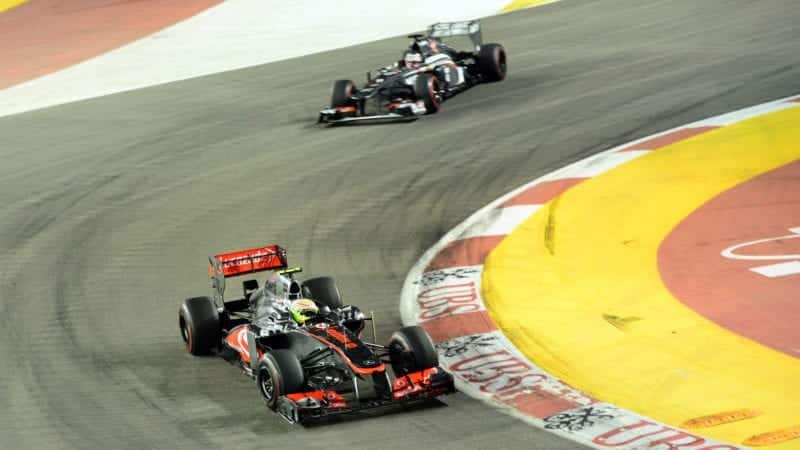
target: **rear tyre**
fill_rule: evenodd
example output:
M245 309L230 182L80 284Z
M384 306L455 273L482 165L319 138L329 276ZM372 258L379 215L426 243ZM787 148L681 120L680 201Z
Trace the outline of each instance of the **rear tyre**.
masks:
M417 101L422 100L426 109L426 114L434 114L440 109L441 101L441 96L440 92L441 86L439 79L435 75L428 73L424 73L417 76L415 84L415 94Z
M304 373L300 362L296 354L289 350L283 349L277 349L266 353L258 366L257 383L260 393L267 406L274 411L277 407L278 400L281 396L298 392L302 392L305 384Z
M337 80L334 84L332 93L331 106L333 108L345 106L352 106L351 96L352 96L356 89L354 82L350 80Z
M332 309L336 309L342 306L341 296L333 278L329 277L317 277L303 281L303 295L316 301L321 306L327 306Z
M485 82L494 82L503 80L506 76L507 70L506 54L502 45L493 43L483 45L475 57L478 70Z
M423 329L417 326L409 326L400 329L391 335L388 346L392 350L390 358L393 370L397 376L407 373L414 372L439 366L438 356L432 341L427 332Z
M209 297L195 297L184 300L179 310L179 325L182 338L186 345L188 352L196 356L209 354L220 342L220 319L215 305Z

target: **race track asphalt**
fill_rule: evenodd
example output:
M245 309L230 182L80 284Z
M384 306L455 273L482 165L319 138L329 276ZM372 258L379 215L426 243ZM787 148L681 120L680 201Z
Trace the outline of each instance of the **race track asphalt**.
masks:
M304 266L306 276L329 274L337 278L346 301L376 312L381 342L399 325L399 292L406 273L416 259L444 233L484 204L537 176L614 145L695 120L800 92L800 11L793 0L660 0L570 0L484 20L484 39L506 45L510 74L506 82L478 87L444 104L441 113L409 124L320 129L313 124L335 78L363 79L363 72L399 57L405 37L101 98L0 119L0 448L373 448L478 448L575 449L576 445L519 422L461 394L445 397L442 404L305 428L289 426L265 411L252 384L233 367L216 358L192 358L182 349L175 321L181 299L208 293L207 255L265 243L280 243L289 250L290 263Z

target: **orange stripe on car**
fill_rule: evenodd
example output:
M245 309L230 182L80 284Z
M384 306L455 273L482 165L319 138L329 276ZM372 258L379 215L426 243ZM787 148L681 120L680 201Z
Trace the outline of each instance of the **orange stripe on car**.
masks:
M344 352L334 344L326 339L323 338L312 333L305 332L304 334L312 337L325 344L341 355L343 359L354 372L363 375L369 375L385 371L385 365L382 363L375 367L371 368L364 368L354 365Z

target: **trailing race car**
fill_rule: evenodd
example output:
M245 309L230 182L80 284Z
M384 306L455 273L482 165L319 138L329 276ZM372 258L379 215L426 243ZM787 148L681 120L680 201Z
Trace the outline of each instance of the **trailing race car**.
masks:
M266 405L291 423L303 423L313 419L396 403L416 401L454 392L453 377L439 366L437 353L428 334L420 327L405 327L393 333L386 346L365 342L360 338L368 318L355 306L343 304L333 278L320 277L299 281L294 278L301 268L288 268L285 250L276 244L217 255L209 259L213 293L212 297L196 297L185 300L179 309L179 328L187 349L193 355L217 354L241 368L243 372L254 380ZM270 271L262 287L253 279L242 281L243 296L233 300L224 299L226 277L250 274L262 271ZM376 335L372 322L373 341Z
M339 80L334 83L330 108L320 110L319 123L338 124L359 121L414 120L420 115L437 113L443 101L480 83L504 80L507 70L505 49L499 44L483 44L478 20L459 22L431 24L426 34L417 34L409 36L413 41L398 63L379 69L376 74L367 73L367 84L359 90L352 80ZM474 50L464 52L455 50L442 42L441 38L468 35L474 46Z

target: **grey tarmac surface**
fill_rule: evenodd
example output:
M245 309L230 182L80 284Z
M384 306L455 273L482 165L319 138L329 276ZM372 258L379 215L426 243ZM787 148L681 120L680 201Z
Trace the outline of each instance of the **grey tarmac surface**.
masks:
M350 77L361 83L366 70L392 62L408 41L402 37L297 59L101 98L0 119L0 437L1 448L298 448L575 449L577 445L526 425L461 394L446 397L440 405L393 411L307 428L289 426L263 408L254 386L233 367L216 358L191 358L182 348L175 321L181 299L209 292L205 258L212 253L277 242L289 249L290 263L305 266L305 276L334 275L347 301L376 311L381 341L400 325L398 303L402 281L415 260L444 233L486 203L533 178L611 146L698 119L800 92L800 10L794 0L595 0L570 0L484 20L484 39L505 44L509 57L510 76L502 83L480 86L445 103L440 114L407 124L321 129L313 125L319 108L326 106L333 79Z

